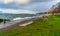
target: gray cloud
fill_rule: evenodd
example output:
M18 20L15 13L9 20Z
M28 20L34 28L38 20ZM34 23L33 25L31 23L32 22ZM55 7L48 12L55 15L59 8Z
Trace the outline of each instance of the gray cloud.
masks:
M54 1L56 0L32 0L32 2L45 2Z

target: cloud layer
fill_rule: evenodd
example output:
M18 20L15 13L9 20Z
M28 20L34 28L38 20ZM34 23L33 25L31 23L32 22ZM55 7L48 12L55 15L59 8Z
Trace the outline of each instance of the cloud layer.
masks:
M3 3L5 3L5 4L13 2L13 0L4 0Z
M56 0L0 0L0 3L2 3L6 4L14 2L14 3L21 4L26 4L30 2L30 3L33 2L45 2L54 1Z
M22 9L22 10L38 11L38 12L41 12L41 11L48 11L50 7L52 6L53 4L56 4L57 1L59 1L59 0L57 0L55 1L55 0L0 0L0 9L3 9L5 12L12 12L11 9L16 9L17 10L17 9ZM21 4L23 4L22 6ZM15 10L13 12L16 11ZM33 2L33 3L30 3ZM4 4L1 4L4 3ZM4 9L7 9L7 10ZM9 10L8 9L9 9ZM8 10L8 11L7 10ZM24 12L24 11L23 11ZM29 12L29 11L28 11ZM19 13L20 13L20 12Z
M0 9L1 12L0 13L6 13L17 14L36 14L38 12L35 12L27 10L15 9Z
M9 4L9 3L13 3L13 2L17 4L26 4L30 2L32 0L0 0L0 3Z

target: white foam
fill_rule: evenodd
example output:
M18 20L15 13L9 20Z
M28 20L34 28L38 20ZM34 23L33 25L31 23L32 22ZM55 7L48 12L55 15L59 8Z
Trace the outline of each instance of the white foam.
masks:
M16 18L14 18L13 21L16 20L20 20L25 18L18 17Z

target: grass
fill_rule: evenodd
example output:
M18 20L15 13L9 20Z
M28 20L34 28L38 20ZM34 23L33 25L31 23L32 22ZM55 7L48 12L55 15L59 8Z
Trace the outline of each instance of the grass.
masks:
M47 19L49 20L45 20L46 16L45 18L38 19L34 21L35 22L25 27L19 27L12 29L11 29L7 31L0 32L0 36L60 36L60 15L55 15L57 16L48 16Z

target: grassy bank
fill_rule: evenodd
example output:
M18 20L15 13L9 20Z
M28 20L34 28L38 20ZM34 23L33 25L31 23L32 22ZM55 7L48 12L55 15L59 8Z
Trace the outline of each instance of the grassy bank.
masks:
M45 18L38 19L34 21L35 22L25 27L19 27L6 31L0 32L0 36L60 36L60 15L55 15L57 16L48 16L46 21Z

